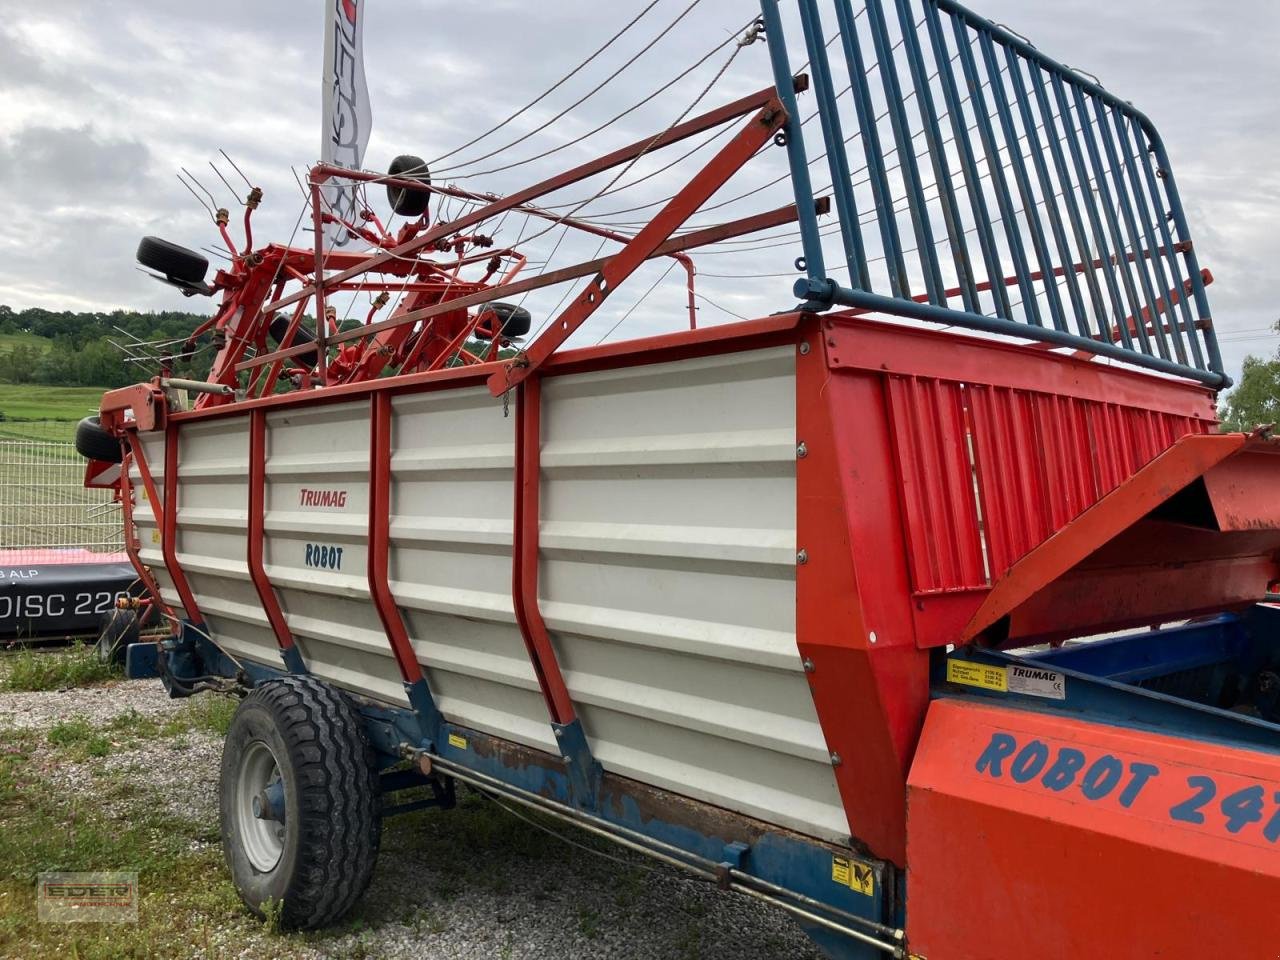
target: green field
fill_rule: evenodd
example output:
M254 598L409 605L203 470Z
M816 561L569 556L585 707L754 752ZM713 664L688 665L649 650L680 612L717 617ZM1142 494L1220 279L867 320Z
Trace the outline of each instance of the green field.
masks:
M22 385L0 384L0 412L6 421L61 420L74 422L97 411L104 389L100 387L64 387L37 385Z
M34 348L42 353L48 350L53 342L47 338L28 333L2 333L0 337L0 352L6 352L16 347L25 346Z

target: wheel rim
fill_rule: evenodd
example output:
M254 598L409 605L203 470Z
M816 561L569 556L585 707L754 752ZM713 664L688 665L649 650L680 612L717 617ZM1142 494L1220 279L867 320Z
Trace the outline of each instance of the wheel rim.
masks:
M247 857L256 870L266 873L275 868L283 853L285 833L283 793L279 766L273 753L267 744L261 741L252 741L246 748L241 760L236 792L235 813L238 831ZM262 799L269 794L279 798L276 805L265 804Z

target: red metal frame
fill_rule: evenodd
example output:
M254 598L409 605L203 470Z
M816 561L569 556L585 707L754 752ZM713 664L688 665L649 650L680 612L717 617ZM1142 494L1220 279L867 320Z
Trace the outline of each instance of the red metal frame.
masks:
M265 569L264 559L266 460L266 412L260 409L252 411L249 416L249 445L247 559L248 570L280 649L283 653L295 646L295 641Z
M519 385L516 400L512 591L516 619L553 724L568 724L574 721L576 714L539 607L538 594L539 560L541 410L541 379L533 376Z
M161 532L161 545L167 571L173 581L188 619L197 624L204 622L185 575L177 561L176 550L176 512L177 430L170 426L165 428L166 445L165 452L165 489L163 498L157 495L157 489L151 473L142 443L133 436L130 446L134 462L137 466L154 515ZM155 597L161 597L157 589Z
M905 865L905 813L902 802L912 753L928 699L927 653L917 648L909 606L905 565L889 559L906 555L893 469L892 443L882 387L876 374L834 376L827 357L837 322L811 318L798 329L796 386L797 440L807 451L797 461L797 547L805 561L797 565L797 640L853 837L881 857Z
M695 267L685 250L798 219L795 206L672 237L671 233L766 142L787 120L774 88L766 88L502 198L411 179L388 177L321 164L312 169L308 182L313 238L310 250L272 245L252 252L251 216L262 198L256 187L246 201L244 251L232 241L223 216L217 225L232 257L231 267L217 272L211 290L223 293L219 310L207 325L216 352L208 381L241 390L241 375L248 373L248 394L263 397L276 393L281 375L288 374L295 390L378 378L389 365L402 374L494 359L511 341L499 337L483 352L464 349L481 317L467 311L502 297L597 273L585 291L508 369L507 386L499 390L497 372L490 372L491 388L503 392L541 364L646 258L673 256L685 269L689 326L696 328ZM753 112L758 114L635 236L534 206L534 200ZM494 239L468 231L512 209L624 245L615 255L517 281L525 256L515 249L492 249ZM321 186L334 178L361 183L378 183L478 201L477 207L455 220L431 222L425 217L405 223L394 237L369 210L360 224L342 220L326 208ZM375 303L363 323L343 332L324 319L328 297L335 291L385 291L398 288L406 297L388 319L375 318L387 298ZM375 247L371 253L324 250L324 228L341 223ZM275 310L295 306L285 337L271 350L267 329ZM197 396L197 410L238 403L230 391L208 391ZM314 301L315 341L294 344L306 307ZM462 276L462 268L487 264L481 277ZM121 418L109 418L112 430L125 428ZM798 76L793 83L801 91L808 81ZM297 358L315 356L304 365Z
M140 554L140 543L137 538L133 517L133 491L129 473L133 458L131 453L126 452L122 459L119 484L120 499L124 534L125 551L140 580L144 585L154 602L162 605L167 612L172 613L161 597L160 589L149 567L142 562Z
M538 607L538 534L542 380L549 377L790 344L796 351L797 440L806 450L797 461L797 639L853 838L875 855L905 864L906 822L902 799L928 701L928 647L955 641L991 590L990 583L957 591L923 592L913 576L915 531L944 514L937 500L909 488L924 476L948 470L972 477L970 461L951 448L913 464L903 434L920 439L950 420L903 420L918 404L967 390L1036 394L1079 405L1124 408L1125 432L1107 436L1106 479L1122 483L1166 444L1167 429L1196 434L1213 427L1213 395L1198 385L1153 377L1083 359L993 341L878 322L850 313L826 315L791 314L554 354L515 390L515 512L513 528L512 592L517 621L553 723L571 723L576 714ZM410 680L422 676L387 581L391 400L399 394L477 386L502 367L490 362L259 398L169 417L170 430L211 418L368 398L371 405L370 587L402 670ZM1087 421L1069 417L1050 422L1026 407L991 408L1014 451L1047 428L1073 428ZM1233 591L1280 577L1270 562L1230 568ZM1029 457L1037 462L1069 456L1077 447L1055 441ZM978 419L970 415L958 429L972 430ZM1187 595L1195 583L1183 582L1176 589Z
M788 116L777 97L771 97L753 118L624 248L606 262L599 273L534 343L487 380L491 394L500 395L521 382L542 365L599 307L618 285L626 280L681 225L738 171L787 122Z
M423 680L423 674L391 588L389 578L390 534L391 431L392 421L391 396L386 393L376 393L370 399L370 474L369 497L368 559L367 575L372 599L387 636L404 683L408 686Z

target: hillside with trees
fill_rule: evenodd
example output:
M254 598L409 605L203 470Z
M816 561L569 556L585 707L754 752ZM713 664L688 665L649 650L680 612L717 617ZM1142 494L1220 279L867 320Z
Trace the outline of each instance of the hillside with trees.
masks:
M17 311L0 303L0 383L108 387L124 386L154 375L154 365L126 362L125 353L110 341L126 346L132 338L143 341L182 340L207 317L198 314L172 311L148 313L120 310L107 313L57 312L34 308ZM199 356L192 361L177 361L174 366L176 376L203 375L200 365L207 366L207 356ZM181 349L181 342L169 349Z

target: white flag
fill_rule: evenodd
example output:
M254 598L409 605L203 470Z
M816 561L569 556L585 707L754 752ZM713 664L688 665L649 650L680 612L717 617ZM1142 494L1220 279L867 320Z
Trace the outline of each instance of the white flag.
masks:
M360 167L370 134L372 119L364 71L362 35L364 0L323 0L327 4L323 85L323 126L321 158L324 162L355 169ZM362 207L354 186L348 181L330 181L322 189L328 212L356 226L363 225L358 215ZM343 225L326 224L324 238L327 246L348 249L367 246L364 240L351 234Z

